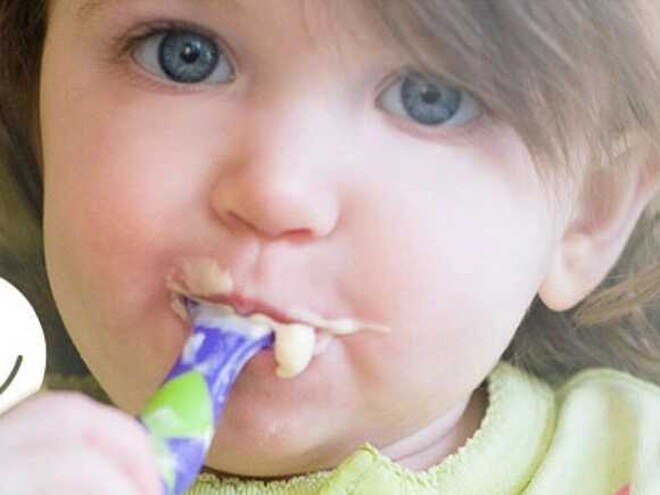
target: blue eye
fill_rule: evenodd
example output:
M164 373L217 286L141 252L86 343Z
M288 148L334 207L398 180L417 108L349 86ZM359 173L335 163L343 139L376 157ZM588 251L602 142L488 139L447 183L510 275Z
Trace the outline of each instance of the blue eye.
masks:
M433 82L421 75L414 73L400 78L379 95L377 102L378 106L389 113L413 120L420 125L433 127L461 125L473 120L481 115L481 109L476 100L463 90L445 84Z
M133 57L136 62L154 75L167 78L177 83L192 84L203 82L216 83L231 82L234 78L234 71L226 56L214 41L203 35L190 31L176 31L160 32L146 37L139 43L133 53Z

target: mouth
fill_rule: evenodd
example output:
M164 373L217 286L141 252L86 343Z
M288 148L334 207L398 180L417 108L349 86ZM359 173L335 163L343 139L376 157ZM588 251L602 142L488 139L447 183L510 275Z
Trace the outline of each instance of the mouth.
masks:
M190 322L190 315L187 314L185 297L200 304L213 307L256 321L266 322L278 327L296 325L304 325L332 335L349 335L363 330L389 333L392 329L382 324L346 318L328 319L307 309L283 309L266 302L246 296L236 289L233 277L212 258L186 258L166 276L166 284L170 292L174 311L185 321Z
M225 315L236 315L246 319L255 324L268 325L273 329L298 325L302 325L314 328L318 331L334 335L349 335L362 330L369 330L385 333L389 333L389 328L383 325L355 320L347 318L327 319L307 310L283 310L261 301L247 298L239 294L226 295L221 294L198 296L188 292L174 291L173 296L173 305L177 314L190 322L190 315L187 309L191 302L208 308L212 308Z
M310 322L297 320L295 317L271 305L261 301L250 299L239 294L226 295L220 294L202 297L188 296L188 298L200 304L204 304L234 314L247 318L261 317L261 319L274 323L281 324L291 324L296 323L311 324Z
M283 378L291 378L301 373L310 363L313 357L325 352L332 338L330 334L307 324L301 323L281 312L274 311L266 305L250 304L243 299L236 309L233 305L216 302L220 299L228 303L232 298L218 298L211 300L207 297L202 299L192 296L178 294L178 302L185 307L185 313L190 325L215 326L220 318L233 329L254 339L259 339L269 335L273 336L272 343L263 350L273 350L277 365L276 374ZM280 320L272 319L275 314ZM271 312L266 314L257 310Z
M222 295L201 297L194 295L177 293L173 295L175 301L174 305L183 308L187 320L191 323L202 311L225 317L236 317L255 326L255 331L274 331L283 327L289 327L295 325L305 325L319 330L323 330L304 318L297 318L270 305L245 298L241 296L226 296Z
M317 333L320 329L316 329L313 325L296 320L282 312L275 311L263 306L250 306L250 310L243 306L236 307L223 298L218 298L214 300L187 295L178 295L178 301L185 309L188 320L191 324L207 318L213 319L218 317L233 320L245 331L247 324L251 329L249 333L255 336L261 336L270 333L280 334L284 331L288 331L292 328L304 326ZM217 302L222 300L226 302Z
M389 333L391 329L385 325L346 318L327 319L309 310L293 309L284 309L260 300L248 297L236 290L232 277L213 260L200 259L196 261L189 260L181 265L179 273L175 270L169 274L166 281L171 297L172 309L189 327L208 318L215 323L217 317L229 318L235 322L238 329L256 337L274 334L274 348L275 358L279 366L277 372L280 377L293 377L303 371L314 356L324 353L336 336L350 335L362 330Z

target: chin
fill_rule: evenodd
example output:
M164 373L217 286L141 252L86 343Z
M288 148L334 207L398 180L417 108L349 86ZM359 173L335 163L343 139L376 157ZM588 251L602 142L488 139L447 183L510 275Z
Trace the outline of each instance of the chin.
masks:
M353 387L347 381L349 377L343 371L346 367L337 349L331 349L313 359L306 370L294 378L279 378L276 374L277 365L272 351L262 351L247 363L234 385L219 421L217 431L206 461L206 466L217 473L253 478L284 478L315 471L331 469L337 466L360 445L360 441L351 442L358 414L347 405L355 402L348 398Z
M234 408L229 404L220 420L216 434L207 458L206 465L217 471L245 477L265 478L287 477L319 470L331 469L337 466L363 442L352 442L343 425L342 417L331 411L324 410L298 403L275 404L257 403L247 411L242 407Z
M331 469L337 466L356 449L350 447L344 451L331 447L331 443L317 443L312 441L303 434L293 434L287 439L278 438L274 440L265 435L260 438L252 434L238 442L229 440L225 441L224 436L218 436L214 441L207 457L206 466L214 471L228 475L255 478L285 478L317 471Z

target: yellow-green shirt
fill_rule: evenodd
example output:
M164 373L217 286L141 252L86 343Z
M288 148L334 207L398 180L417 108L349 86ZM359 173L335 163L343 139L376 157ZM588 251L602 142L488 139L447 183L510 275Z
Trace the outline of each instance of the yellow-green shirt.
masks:
M501 362L488 377L489 404L480 427L464 446L437 465L423 472L414 472L398 465L378 452L372 445L366 444L333 470L297 477L284 481L260 482L218 477L208 473L201 473L186 495L441 495L660 495L660 387L618 371L602 368L582 371L557 389L505 362ZM52 379L48 388L59 388Z

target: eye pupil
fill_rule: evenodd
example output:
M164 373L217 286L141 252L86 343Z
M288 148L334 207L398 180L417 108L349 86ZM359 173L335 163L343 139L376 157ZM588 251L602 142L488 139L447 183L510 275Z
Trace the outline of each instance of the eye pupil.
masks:
M423 89L422 99L424 103L428 104L432 104L437 103L441 95L439 91L432 86L427 86Z
M188 63L192 63L196 62L199 58L201 49L198 43L194 42L188 42L183 48L182 53L181 51L180 57L184 62Z
M163 38L159 47L159 63L162 69L172 80L182 83L196 83L204 80L213 73L221 60L222 54L213 41L201 35L187 31L173 31Z
M461 107L461 91L444 84L436 84L416 75L406 77L401 88L401 102L408 116L420 124L434 126L444 123L453 117Z

